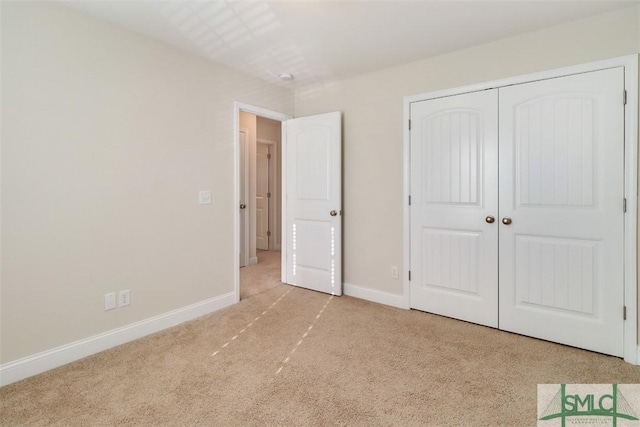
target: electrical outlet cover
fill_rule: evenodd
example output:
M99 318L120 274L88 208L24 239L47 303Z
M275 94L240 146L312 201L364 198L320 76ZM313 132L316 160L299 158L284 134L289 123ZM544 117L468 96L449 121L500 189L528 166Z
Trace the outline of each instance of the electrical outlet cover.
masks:
M118 305L119 307L128 306L130 303L130 290L123 290L118 293Z

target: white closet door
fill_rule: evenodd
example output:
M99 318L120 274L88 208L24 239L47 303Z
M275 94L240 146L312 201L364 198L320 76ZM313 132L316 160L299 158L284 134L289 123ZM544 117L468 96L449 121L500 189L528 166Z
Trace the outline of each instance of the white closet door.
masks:
M499 316L501 329L617 356L623 355L623 191L624 187L623 106L623 68L619 68L500 88L500 285Z
M411 282L410 303L413 308L494 327L498 327L498 279L497 166L497 89L413 103L411 107Z

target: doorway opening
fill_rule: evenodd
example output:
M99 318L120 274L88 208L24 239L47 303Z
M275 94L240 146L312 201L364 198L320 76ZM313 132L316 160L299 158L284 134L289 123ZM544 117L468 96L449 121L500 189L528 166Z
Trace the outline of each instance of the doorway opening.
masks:
M283 121L290 119L288 115L244 104L235 103L235 126L234 135L236 212L235 219L235 269L234 286L237 302L272 288L281 283L282 217L282 164Z

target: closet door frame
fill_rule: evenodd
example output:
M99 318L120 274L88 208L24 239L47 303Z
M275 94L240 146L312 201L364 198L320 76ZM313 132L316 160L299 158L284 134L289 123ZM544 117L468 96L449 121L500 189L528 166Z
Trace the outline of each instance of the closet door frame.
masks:
M624 298L626 310L626 319L624 323L624 361L639 366L638 329L638 253L637 248L638 190L638 54L610 59L488 82L404 97L403 172L403 308L410 308L410 249L411 229L409 200L411 195L410 127L410 111L412 103L422 101L489 89L494 89L507 86L571 75L619 67L624 68L626 98L624 140L625 162L624 193L626 201L626 212L624 220Z

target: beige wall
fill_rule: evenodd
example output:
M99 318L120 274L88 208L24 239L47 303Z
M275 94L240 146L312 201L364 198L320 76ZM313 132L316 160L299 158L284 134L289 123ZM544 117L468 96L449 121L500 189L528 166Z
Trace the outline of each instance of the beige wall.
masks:
M634 7L518 36L424 60L320 86L296 91L296 117L337 110L344 112L344 281L354 285L400 295L403 291L402 281L391 279L390 265L402 266L403 254L403 224L402 219L403 199L403 97L443 89L640 52L640 11Z
M238 212L233 203L233 101L239 101L291 114L293 110L293 94L159 42L82 15L52 3L2 2L1 42L2 104L1 332L0 363L5 363L233 291L233 218ZM103 296L106 292L131 289L131 306L104 312ZM213 190L213 205L198 206L198 190Z

